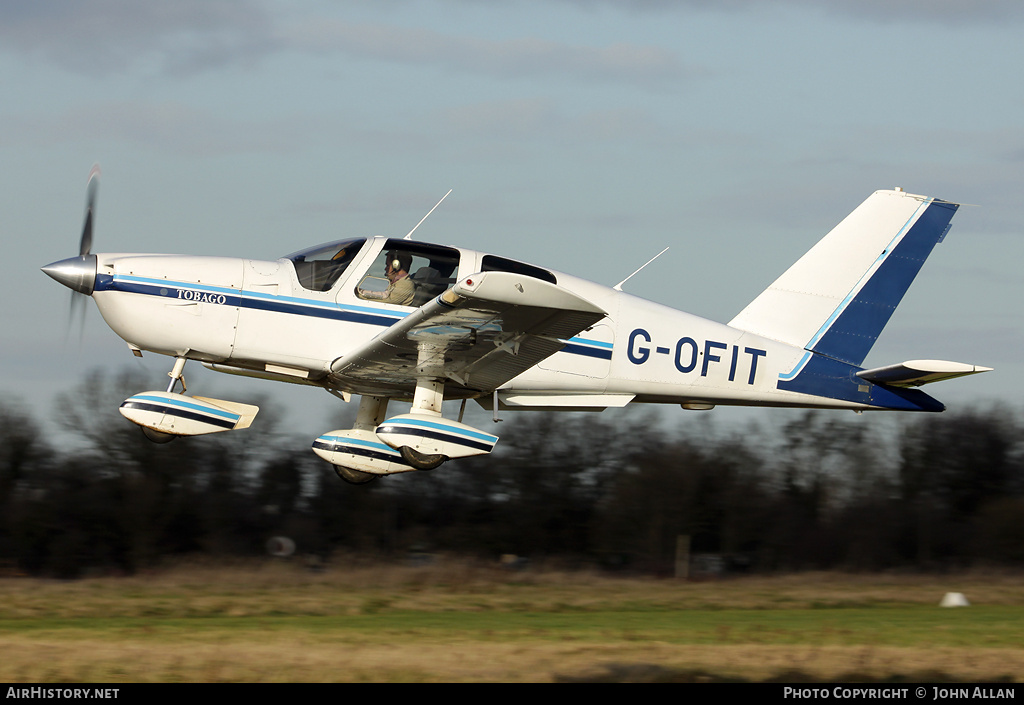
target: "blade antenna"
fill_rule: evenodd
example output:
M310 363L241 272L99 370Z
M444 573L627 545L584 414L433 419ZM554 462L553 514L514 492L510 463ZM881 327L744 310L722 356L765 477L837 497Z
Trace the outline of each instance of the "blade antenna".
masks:
M660 252L616 285L613 288L618 291L622 291L623 284L642 270L667 251L670 247L666 247Z
M410 240L412 234L441 203L451 193L453 189L450 189L438 202L414 227L403 239Z

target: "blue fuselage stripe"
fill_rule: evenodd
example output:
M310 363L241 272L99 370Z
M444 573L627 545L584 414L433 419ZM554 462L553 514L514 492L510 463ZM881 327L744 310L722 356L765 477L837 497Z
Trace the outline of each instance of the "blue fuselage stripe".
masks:
M600 349L574 344L571 342L565 345L561 352L608 360L612 358L612 349Z
M160 297L182 303L204 303L237 307L246 309L387 327L402 319L412 312L384 311L368 307L348 305L297 297L281 296L232 288L118 274L97 276L95 290L121 292ZM567 341L561 352L608 360L612 357L613 343L574 337Z
M389 327L408 314L390 311L387 316L372 312L371 308L349 306L292 297L274 297L264 294L229 288L118 275L114 277L104 276L97 277L96 291L116 291L168 298L183 303L206 303L279 313L312 317Z

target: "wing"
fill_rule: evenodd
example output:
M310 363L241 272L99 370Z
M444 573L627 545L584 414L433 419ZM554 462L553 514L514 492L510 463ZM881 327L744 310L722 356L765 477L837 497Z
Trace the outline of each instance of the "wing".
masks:
M384 395L404 398L411 397L418 377L445 379L446 397L473 396L493 390L565 347L565 341L607 316L607 312L560 286L520 274L497 271L473 274L356 349L331 363L331 383L339 388L362 394Z

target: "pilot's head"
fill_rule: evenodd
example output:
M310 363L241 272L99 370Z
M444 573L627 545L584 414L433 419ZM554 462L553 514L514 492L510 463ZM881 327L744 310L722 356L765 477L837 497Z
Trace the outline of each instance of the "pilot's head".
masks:
M405 272L406 274L411 266L412 258L410 254L402 252L391 251L387 253L386 272L388 274Z

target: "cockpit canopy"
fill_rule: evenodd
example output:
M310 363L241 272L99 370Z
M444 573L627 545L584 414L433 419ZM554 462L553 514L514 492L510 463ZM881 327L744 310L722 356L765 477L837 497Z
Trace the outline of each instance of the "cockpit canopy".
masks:
M354 295L364 299L417 307L437 296L455 283L460 262L460 251L454 248L400 239L389 239L377 255L358 275L358 282L354 287ZM367 238L355 238L320 245L288 255L286 259L292 262L300 285L307 290L324 292L333 288L368 244Z
M419 307L455 284L459 275L460 251L455 248L401 239L388 239L370 263L360 265L363 269L352 278L356 282L352 291L359 298L406 306ZM358 255L370 246L368 238L352 238L314 246L286 256L293 264L299 284L309 291L325 292L334 288ZM535 266L493 255L483 255L478 265L481 271L495 271L514 272L556 284L557 278L552 272Z

